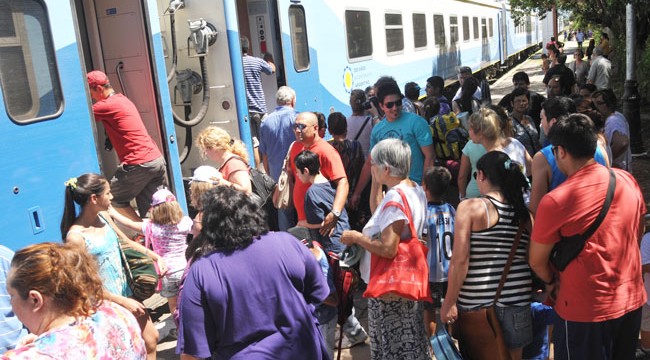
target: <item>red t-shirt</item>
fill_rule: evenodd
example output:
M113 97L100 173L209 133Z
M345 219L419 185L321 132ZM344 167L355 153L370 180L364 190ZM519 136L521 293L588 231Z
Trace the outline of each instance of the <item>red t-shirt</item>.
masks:
M115 94L105 99L97 102L92 106L96 121L101 121L105 128L108 136L116 151L121 164L122 163L132 165L142 164L156 159L162 156L159 150L148 133L143 123L139 113L136 107L128 98L121 94Z
M308 150L314 152L319 156L320 166L320 171L324 177L331 181L335 181L347 177L339 154L336 149L320 137L314 144L307 148L301 143L296 141L290 150L290 164L291 173L294 175L295 183L293 191L293 199L299 220L306 220L304 205L305 195L307 190L311 184L302 182L298 179L294 162L295 157L303 150Z
M223 165L219 169L224 179L231 182L230 177L236 172L240 171L244 171L248 172L248 164L240 157L236 155L233 155L225 161Z
M559 287L555 309L563 319L578 322L599 322L618 318L629 312L637 309L645 303L646 297L641 274L640 251L638 241L640 218L646 211L643 195L633 176L624 171L614 169L616 176L616 191L607 215L592 237L587 241L583 250L560 274ZM543 197L539 205L531 238L535 242L546 244L554 244L560 240L560 235L567 236L584 233L593 222L602 208L607 191L609 180L608 169L598 163L585 167L574 174L558 187Z

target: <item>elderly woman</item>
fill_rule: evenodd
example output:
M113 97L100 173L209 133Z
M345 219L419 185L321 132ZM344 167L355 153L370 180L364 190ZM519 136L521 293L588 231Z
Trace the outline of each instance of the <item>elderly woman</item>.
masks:
M385 205L391 201L409 207L413 220L413 225L419 238L426 224L426 195L420 186L409 179L410 147L399 139L385 139L374 146L371 152L372 175L373 181L370 204L373 214L361 233L356 231L344 231L341 241L347 245L357 244L367 250L366 255L361 262L361 276L367 284L370 280L370 253L375 256L392 259L396 256L400 241L404 241L412 238L406 214L397 207ZM368 309L369 333L371 341L371 359L430 359L429 347L423 318L424 310L422 302L408 299L393 293L389 293L376 298L368 298ZM382 185L386 185L388 190L384 196L381 191ZM404 194L408 203L403 203L400 191ZM427 276L428 268L419 269ZM417 256L412 253L406 256Z
M529 91L522 88L515 88L511 94L512 96L512 103L511 101L512 110L510 113L511 124L514 131L514 138L524 145L528 153L532 157L541 148L539 140L539 134L532 118L526 114L529 104Z
M244 144L239 140L233 139L224 129L213 126L209 126L199 133L196 143L206 157L215 163L221 175L215 181L220 185L226 185L231 186L240 191L250 194L252 193L252 189L248 163L249 159Z
M33 335L31 339L20 344L13 350L1 355L0 359L143 359L147 356L145 346L137 321L129 311L113 302L104 299L103 283L98 273L97 264L87 252L81 251L74 245L55 243L43 243L29 246L17 252L12 260L7 283L7 289L11 299L12 310Z
M454 322L462 311L491 306L502 274L520 224L525 227L519 243L502 292L497 303L497 314L512 359L521 359L522 350L532 339L532 319L530 311L531 291L531 273L527 261L527 251L532 223L532 218L524 202L523 194L528 188L528 183L519 166L501 151L491 151L479 159L476 171L473 175L477 180L481 197L467 200L460 203L457 210L453 248L448 277L448 289L441 310L441 320L448 323ZM461 338L460 345L462 353L463 342Z
M304 245L288 233L269 232L258 205L252 198L230 187L219 186L207 192L203 198L204 210L201 233L196 240L200 243L196 258L188 272L179 302L180 322L177 351L183 354L182 359L210 358L227 359L233 358L244 359L268 358L287 359L328 359L327 350L313 315L313 305L323 302L330 295L327 282L316 259Z

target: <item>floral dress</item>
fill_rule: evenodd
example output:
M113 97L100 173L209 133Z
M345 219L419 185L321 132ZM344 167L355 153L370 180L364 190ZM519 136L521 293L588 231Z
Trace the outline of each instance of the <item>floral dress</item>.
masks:
M63 360L70 359L99 360L118 359L127 360L146 359L146 350L139 326L133 315L125 309L115 303L105 300L101 304L95 313L88 317L81 318L69 324L52 329L40 335L32 342L24 346L20 346L0 356L0 360L17 359L52 359Z

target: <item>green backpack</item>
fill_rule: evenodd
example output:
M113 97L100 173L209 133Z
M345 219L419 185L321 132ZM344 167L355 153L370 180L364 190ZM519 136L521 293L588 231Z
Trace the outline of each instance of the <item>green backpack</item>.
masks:
M452 160L459 161L461 157L463 148L468 140L469 134L462 126L454 111L444 115L437 115L430 120L430 124L436 158L442 160Z

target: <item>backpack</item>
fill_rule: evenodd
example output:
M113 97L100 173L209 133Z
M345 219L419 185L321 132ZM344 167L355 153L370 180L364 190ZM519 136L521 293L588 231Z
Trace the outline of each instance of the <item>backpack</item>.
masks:
M460 120L456 117L455 113L451 112L449 114L440 116L440 115L433 117L430 121L435 154L437 159L444 160L452 160L459 161L461 157L463 149L468 140L469 134L461 124Z

